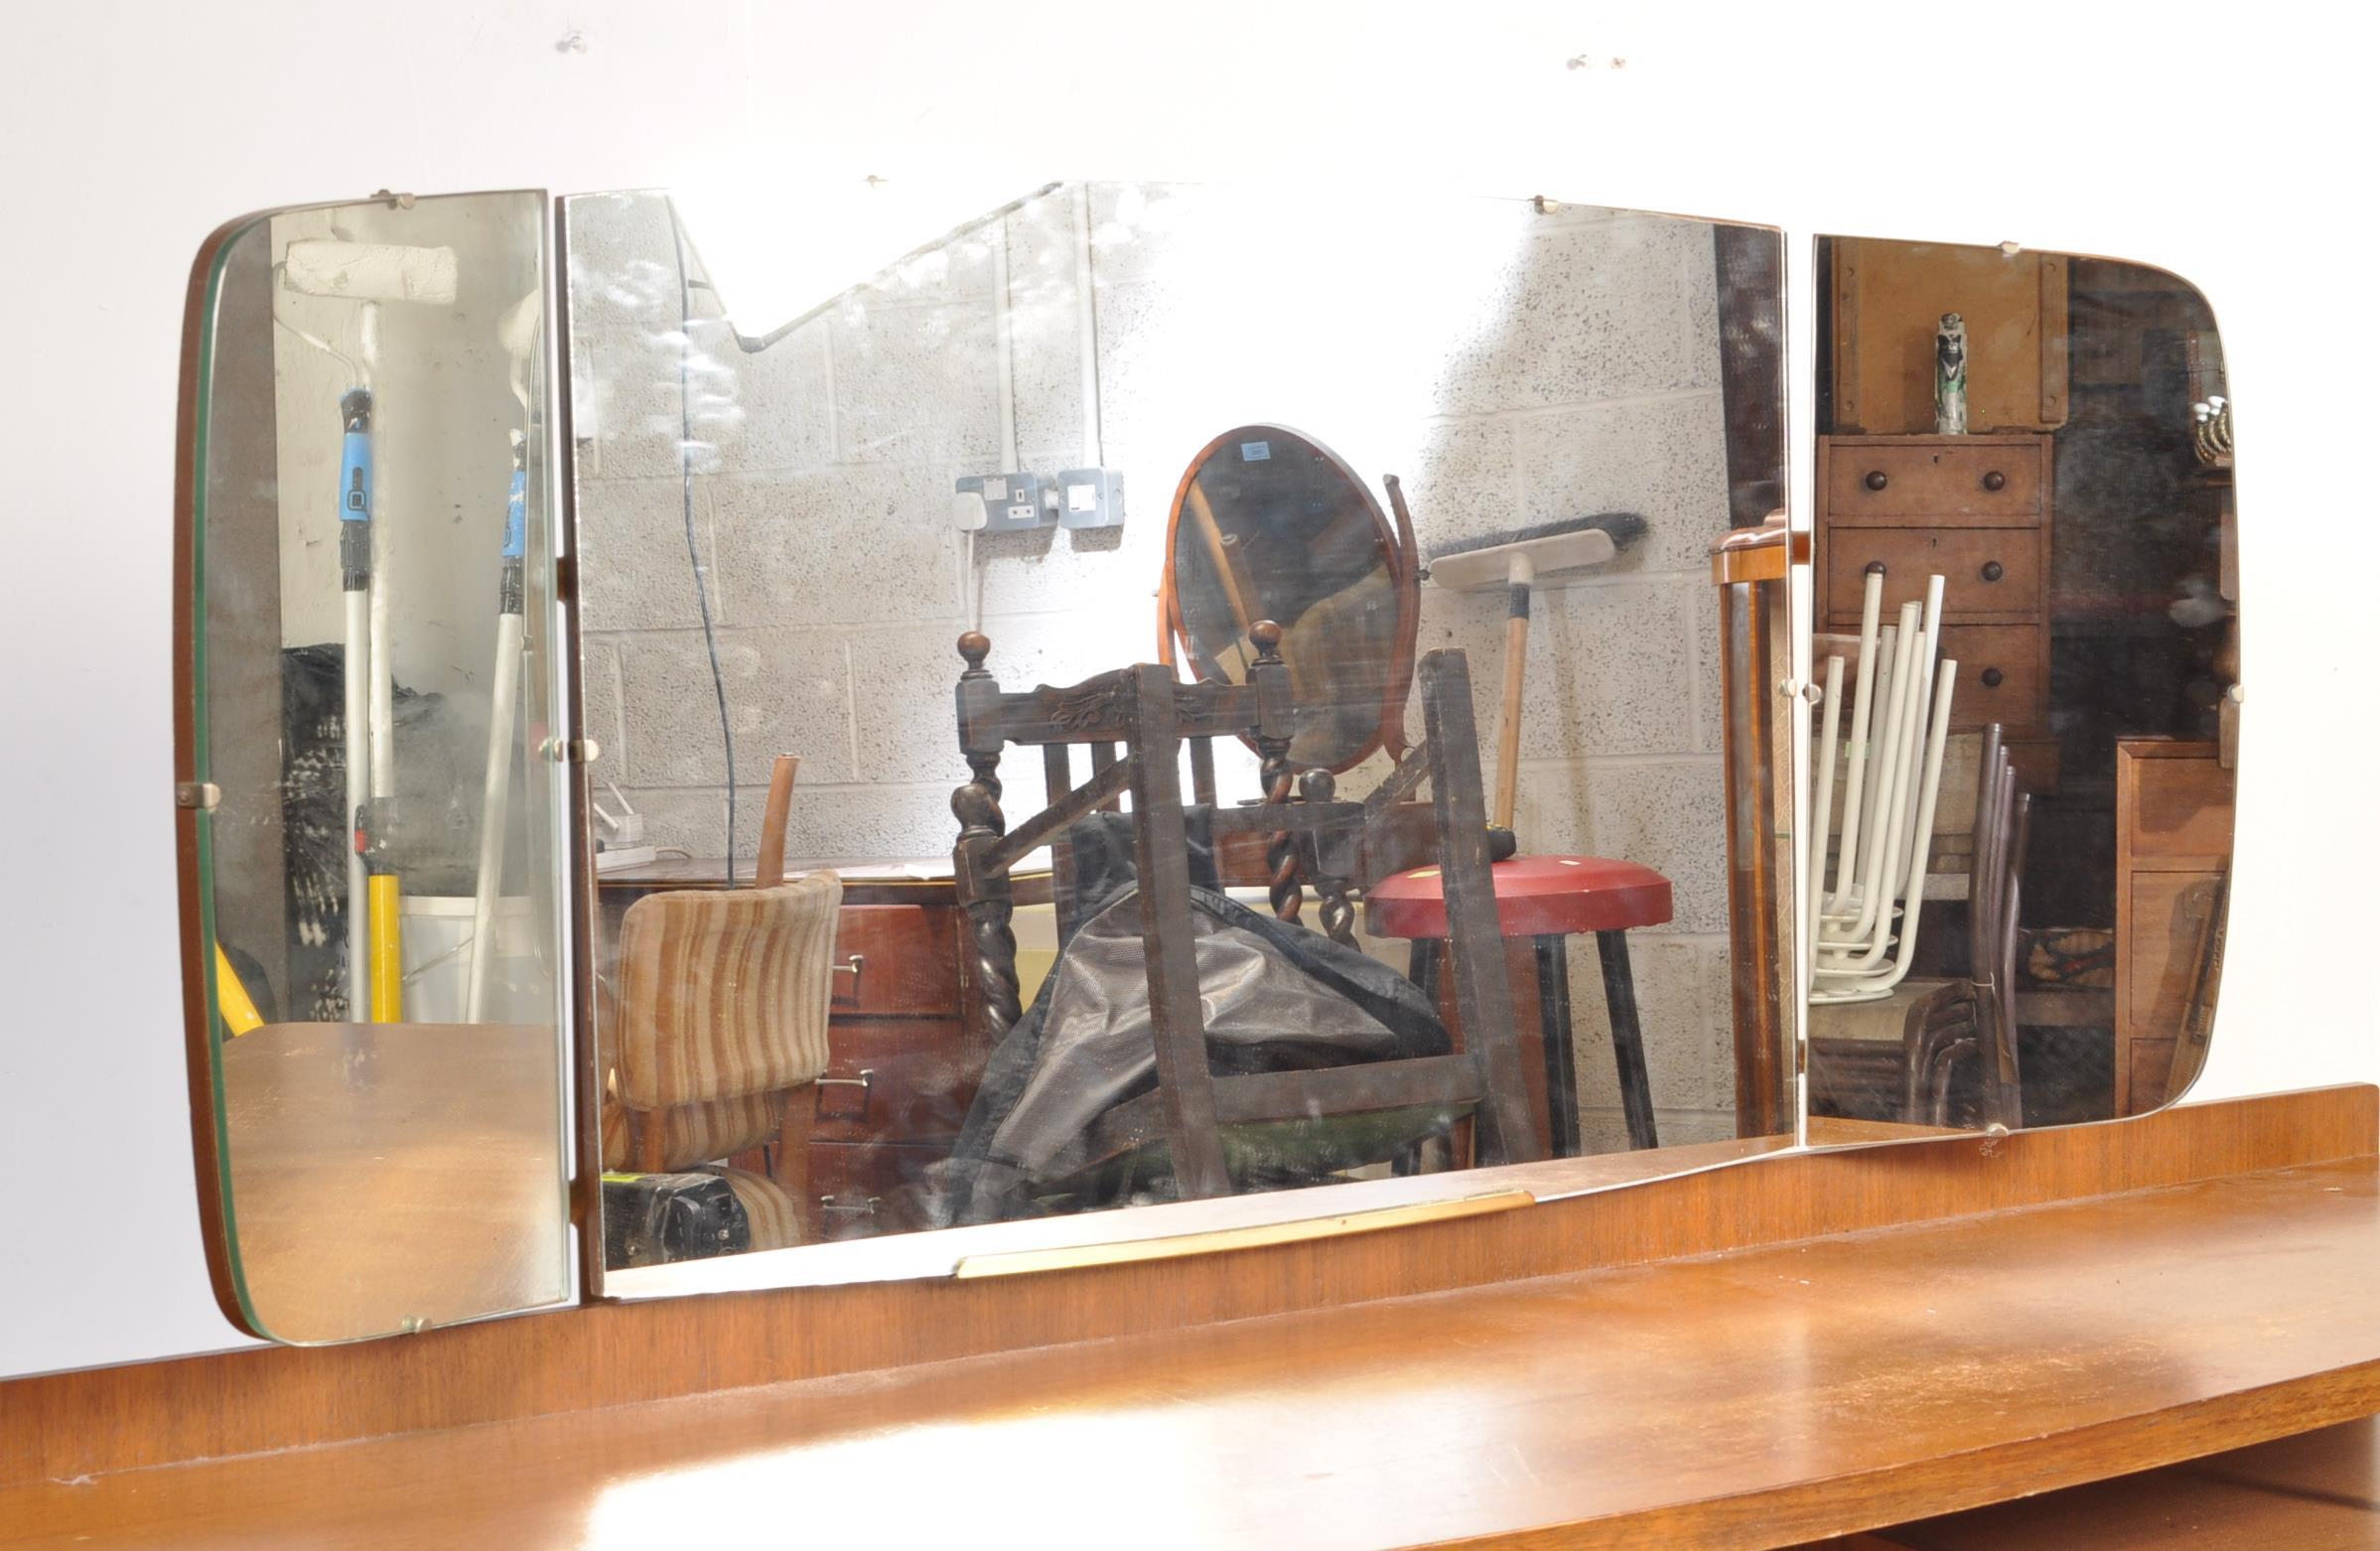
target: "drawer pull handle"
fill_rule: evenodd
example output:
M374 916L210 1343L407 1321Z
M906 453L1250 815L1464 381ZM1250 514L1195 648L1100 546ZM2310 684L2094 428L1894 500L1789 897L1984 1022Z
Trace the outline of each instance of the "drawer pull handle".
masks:
M1864 481L1865 487L1872 492L1883 492L1889 484L1887 474L1880 470L1874 470L1867 474Z
M1987 667L1980 676L1982 683L1988 688L1999 688L2005 679L2005 675L2002 670L1997 667Z
M856 1001L860 993L861 979L865 964L865 955L855 952L849 954L845 963L830 965L830 974L847 974L852 977L848 996Z
M1995 560L1987 562L1981 569L1982 580L1987 583L1996 583L2002 580L2005 574L2003 564Z
M838 1201L832 1195L819 1197L822 1212L871 1217L876 1216L882 1198L873 1196L866 1198L863 1202L854 1204Z
M1997 493L2003 490L2007 483L2006 477L2002 472L1995 470L1986 473L1982 479L1982 486L1988 492Z
M845 1086L858 1087L867 1095L872 1095L874 1072L872 1068L862 1068L856 1076L834 1076L822 1075L814 1080L816 1086L823 1088L829 1086Z

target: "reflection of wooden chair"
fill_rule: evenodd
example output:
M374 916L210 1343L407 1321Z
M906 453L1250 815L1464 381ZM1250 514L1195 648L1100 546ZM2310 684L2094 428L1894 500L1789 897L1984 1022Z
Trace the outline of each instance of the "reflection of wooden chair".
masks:
M783 1247L800 1241L812 1103L798 1091L826 1070L832 953L842 889L834 873L817 871L782 885L785 816L794 761L782 756L771 786L755 889L666 891L639 899L622 917L615 1015L605 1020L604 1166L668 1173L716 1163L751 1148L772 1145L769 1175L721 1166L751 1221L753 1249Z
M1242 683L1178 684L1169 668L1149 664L1113 671L1072 686L1004 694L984 664L991 642L972 632L958 642L967 665L957 689L959 739L974 777L952 796L963 829L954 854L958 896L973 925L981 1017L995 1045L1021 1018L1008 873L1024 857L1123 791L1131 792L1141 930L1145 942L1157 1088L1107 1109L1088 1138L1094 1161L1164 1144L1182 1198L1229 1194L1224 1132L1409 1110L1477 1115L1481 1162L1531 1161L1540 1151L1527 1106L1486 854L1487 837L1466 659L1460 651L1435 651L1419 665L1428 744L1407 763L1429 773L1451 922L1448 946L1466 1052L1440 1056L1219 1076L1211 1072L1193 946L1188 848L1178 766L1185 740L1248 734L1271 764L1285 757L1298 714L1275 624L1260 620L1249 634L1260 653ZM1292 835L1299 846L1348 851L1370 817L1366 804L1331 800L1330 780L1310 777L1305 797L1289 800L1285 781L1265 804L1215 808L1210 821L1218 845L1233 830ZM1050 806L1012 830L998 807L1001 751L1010 744L1044 748ZM1068 745L1122 746L1123 758L1099 764L1082 786L1073 786ZM1383 1160L1412 1140L1398 1136Z
M1969 977L1962 979L1902 978L1883 1000L1810 1006L1810 1086L1813 1111L1946 1125L1951 1078L1958 1061L1978 1057L1985 1118L2015 1127L2023 1121L2013 993L2021 875L2030 827L2030 796L2020 792L1996 724L1985 731L1979 754L1969 895Z

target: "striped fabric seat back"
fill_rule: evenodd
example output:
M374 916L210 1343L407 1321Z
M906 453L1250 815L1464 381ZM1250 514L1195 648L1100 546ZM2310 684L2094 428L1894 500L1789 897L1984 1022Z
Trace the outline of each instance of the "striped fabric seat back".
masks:
M756 1251L792 1247L802 1242L801 1211L785 1189L767 1176L731 1167L724 1167L715 1171L726 1178L746 1212L751 1234L750 1249Z
M842 890L834 874L820 871L770 889L667 892L633 903L622 920L618 977L619 1096L631 1110L650 1111L771 1094L814 1080L826 1070L832 951Z
M662 1170L680 1170L765 1145L776 1140L787 1094L778 1092L746 1095L731 1099L668 1107L647 1120L662 1126ZM608 1092L600 1109L604 1167L615 1171L633 1167L628 1111Z

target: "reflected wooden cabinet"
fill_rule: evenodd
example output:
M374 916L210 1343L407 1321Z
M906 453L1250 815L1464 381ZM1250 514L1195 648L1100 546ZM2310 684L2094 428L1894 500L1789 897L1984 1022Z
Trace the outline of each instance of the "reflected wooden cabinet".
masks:
M2069 418L2069 257L2053 253L2009 252L1990 247L1838 237L1830 240L1834 381L1832 425L1841 430L1886 434L1933 431L1934 335L1941 315L1955 310L1964 321L1968 343L1969 423L1975 431L2054 430Z
M2116 1003L2115 1111L2122 1116L2158 1108L2197 1074L2220 957L2220 934L2233 838L2234 773L2221 765L2216 744L2143 738L2117 741Z

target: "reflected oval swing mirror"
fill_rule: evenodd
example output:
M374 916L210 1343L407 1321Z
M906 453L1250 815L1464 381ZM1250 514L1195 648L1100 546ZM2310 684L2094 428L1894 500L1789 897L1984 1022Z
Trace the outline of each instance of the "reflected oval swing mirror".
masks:
M1287 427L1258 424L1227 430L1199 452L1182 478L1169 518L1164 584L1165 630L1199 680L1244 683L1258 653L1249 633L1260 621L1275 621L1300 712L1289 758L1299 768L1344 773L1384 746L1393 758L1405 750L1404 714L1419 621L1418 570L1409 518L1392 529L1364 482L1327 446Z

